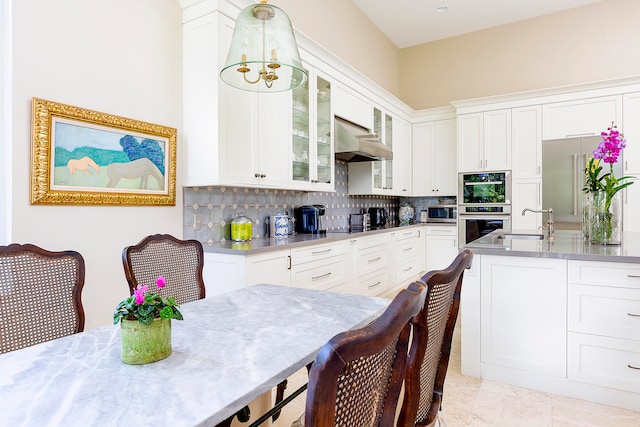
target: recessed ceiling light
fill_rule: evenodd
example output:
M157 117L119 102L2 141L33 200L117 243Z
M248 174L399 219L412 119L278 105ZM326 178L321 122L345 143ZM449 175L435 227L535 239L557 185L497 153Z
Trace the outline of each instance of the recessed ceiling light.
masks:
M443 5L440 6L436 7L436 11L440 13L443 13L447 11L449 6Z

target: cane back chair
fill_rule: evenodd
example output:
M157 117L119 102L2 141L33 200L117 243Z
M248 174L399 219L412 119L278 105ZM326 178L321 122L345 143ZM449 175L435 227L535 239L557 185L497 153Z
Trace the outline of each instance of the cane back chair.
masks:
M181 240L167 234L155 234L145 238L135 245L124 247L122 254L122 259L126 278L128 282L131 295L138 285L154 285L159 276L164 276L166 280L166 287L157 290L157 294L163 298L173 296L178 304L194 301L205 297L205 286L203 278L204 257L202 244L196 240Z
M470 250L463 250L446 269L428 272L416 283L411 284L409 289L416 289L425 284L427 294L424 307L413 321L413 332L406 373L404 397L397 425L402 427L425 426L434 425L439 416L443 394L443 388L450 356L452 339L459 309L460 295L464 270L470 268L473 256Z
M404 289L395 297L381 316L363 328L348 331L338 334L322 347L310 371L303 425L316 427L393 426L404 375L411 327L410 321L422 308L426 294L424 288L417 288L413 290Z
M8 352L83 331L85 319L81 298L81 294L85 278L85 265L83 257L77 252L73 251L52 252L31 244L12 244L7 246L0 246L0 353Z

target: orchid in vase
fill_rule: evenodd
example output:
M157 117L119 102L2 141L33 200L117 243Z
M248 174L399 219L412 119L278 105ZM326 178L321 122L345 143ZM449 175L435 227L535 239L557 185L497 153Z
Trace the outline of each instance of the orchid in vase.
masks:
M592 204L586 219L588 229L585 232L585 236L595 243L613 243L620 226L612 209L612 203L616 194L633 183L632 181L622 182L632 178L631 176L616 177L612 166L617 162L622 151L626 146L626 141L623 135L617 129L613 122L606 132L601 133L602 140L594 151L585 169L586 182L582 190L591 196ZM608 171L603 167L602 162L609 165Z

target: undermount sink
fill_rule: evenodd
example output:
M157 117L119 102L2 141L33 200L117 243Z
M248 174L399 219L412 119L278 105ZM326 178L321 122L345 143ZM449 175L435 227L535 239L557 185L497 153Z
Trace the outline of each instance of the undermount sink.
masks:
M543 240L545 235L541 234L527 234L507 233L503 233L505 234L500 234L495 238L497 239L510 240Z

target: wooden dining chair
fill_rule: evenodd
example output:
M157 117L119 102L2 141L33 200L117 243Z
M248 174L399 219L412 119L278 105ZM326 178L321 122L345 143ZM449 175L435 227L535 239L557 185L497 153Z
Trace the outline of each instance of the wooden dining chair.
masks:
M73 251L52 252L31 244L13 244L6 246L0 246L0 353L8 352L83 331L85 319L81 298L85 277L85 265L83 257L77 252Z
M194 301L205 297L205 286L203 277L204 257L202 244L196 240L181 240L167 234L155 234L144 238L138 244L126 247L122 250L122 258L125 274L131 294L138 285L148 285L155 290L153 286L159 276L164 276L166 280L166 287L157 290L157 294L164 298L168 296L174 296L178 304Z
M423 307L426 294L421 286L410 290L402 290L392 301L383 314L365 327L340 333L325 344L320 351L311 369L309 377L304 418L304 425L316 427L353 426L393 426L404 375L411 326L410 321Z
M405 377L404 397L397 425L402 427L431 426L437 421L441 408L444 383L448 367L453 334L459 309L461 287L465 269L470 268L473 256L471 250L463 250L446 269L428 272L417 282L410 285L408 289L419 289L426 284L426 300L423 308L413 321L412 340Z

